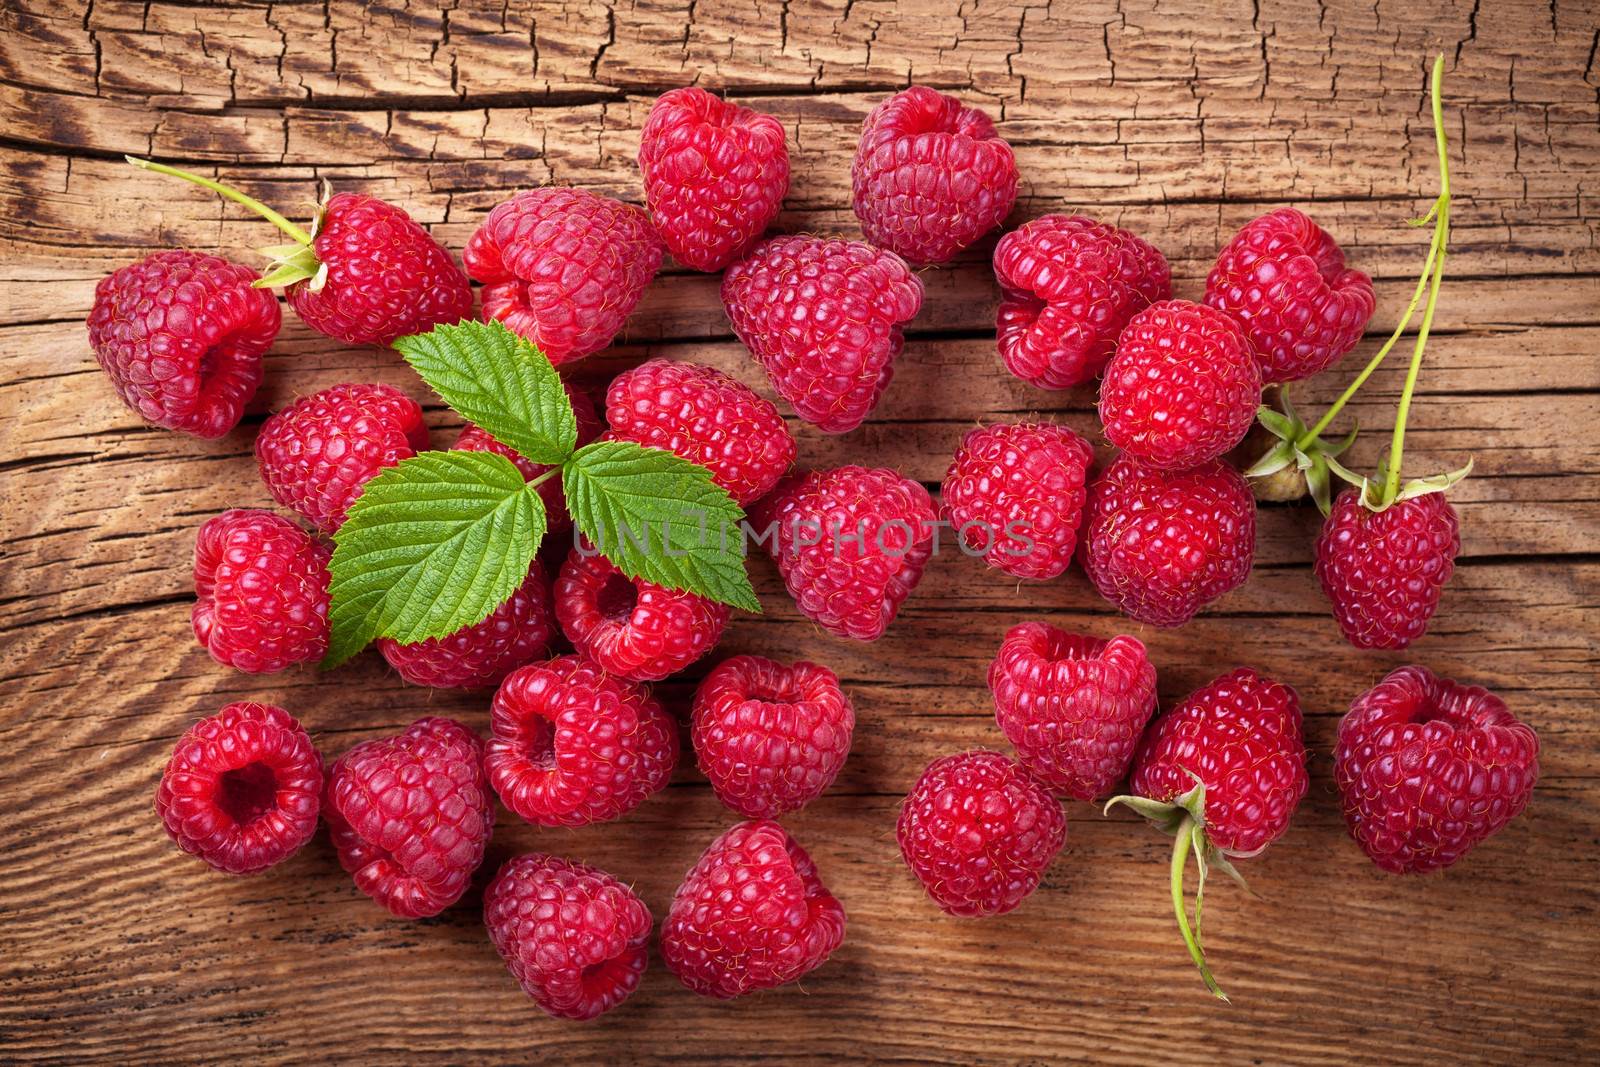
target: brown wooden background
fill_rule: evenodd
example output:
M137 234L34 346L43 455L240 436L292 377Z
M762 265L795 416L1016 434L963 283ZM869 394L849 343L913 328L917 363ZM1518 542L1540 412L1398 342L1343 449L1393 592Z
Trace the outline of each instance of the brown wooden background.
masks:
M1600 737L1595 705L1600 349L1600 20L1593 2L1085 2L688 0L225 5L107 0L5 0L0 6L0 567L0 1060L714 1060L1049 1061L1571 1060L1597 1052ZM1209 1000L1179 944L1165 898L1166 841L1133 820L1071 805L1069 847L1018 913L981 922L942 918L900 865L891 830L898 800L930 757L975 745L1005 746L990 717L983 671L1004 628L1032 616L1106 635L1125 628L1079 575L1023 589L956 555L938 559L886 638L869 647L830 638L798 618L765 560L752 568L769 613L737 621L722 649L816 658L842 674L861 716L854 754L835 789L789 822L850 912L848 939L834 960L796 987L729 1005L693 997L655 963L633 1002L591 1026L547 1020L517 990L481 931L476 898L495 863L533 847L581 857L634 882L659 919L679 878L713 834L732 822L691 767L626 821L580 831L537 831L505 815L471 897L435 921L396 922L357 893L322 838L289 863L248 881L215 875L171 849L149 807L164 758L185 726L233 698L276 700L305 720L328 755L432 712L486 725L487 697L404 688L374 654L329 677L307 669L255 680L210 662L188 632L193 529L227 505L269 506L248 451L262 413L340 379L380 379L426 394L393 353L341 349L287 317L264 387L239 431L209 444L147 427L120 406L91 358L82 322L100 275L159 246L188 245L243 257L275 235L233 206L121 163L132 152L210 171L301 215L321 178L396 200L457 251L485 212L517 188L567 182L637 201L636 132L655 93L694 82L760 105L788 125L795 176L781 227L853 234L847 172L859 122L875 101L915 80L952 91L992 112L1019 155L1024 191L1013 220L1080 209L1141 231L1173 259L1179 295L1195 297L1217 246L1254 214L1288 202L1307 208L1379 282L1374 333L1388 331L1423 257L1427 234L1404 227L1436 190L1424 64L1445 52L1457 219L1442 308L1406 455L1419 474L1477 458L1477 472L1453 494L1465 523L1463 559L1430 635L1406 655L1360 654L1340 643L1308 566L1317 517L1310 507L1263 508L1256 571L1247 586L1179 632L1147 632L1165 703L1242 662L1296 685L1305 702L1314 784L1287 837L1245 867L1262 899L1218 886L1206 932L1232 1008ZM1406 660L1495 688L1541 733L1544 775L1527 815L1444 876L1404 881L1378 873L1342 833L1328 755L1339 713L1357 693ZM994 356L989 241L952 268L925 274L929 295L888 396L868 426L841 439L800 431L805 463L880 462L935 484L965 427L1038 410L1094 434L1091 393L1044 394L1006 377ZM668 270L651 288L622 345L580 367L592 383L649 354L707 361L759 382L721 314L714 278ZM1353 408L1374 429L1355 456L1372 463L1401 378L1398 358ZM1305 393L1325 402L1353 372L1354 359ZM453 440L453 416L433 406L437 445ZM681 708L688 684L661 690Z

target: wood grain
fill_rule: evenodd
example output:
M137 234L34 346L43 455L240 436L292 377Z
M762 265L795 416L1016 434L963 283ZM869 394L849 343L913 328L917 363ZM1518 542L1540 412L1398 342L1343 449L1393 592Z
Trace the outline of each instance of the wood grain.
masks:
M1594 694L1600 639L1600 187L1600 17L1592 3L1116 0L1022 3L867 0L504 0L401 4L12 1L0 7L0 648L0 1061L811 1062L1588 1062L1599 1053L1600 736ZM916 81L956 92L991 112L1018 153L1024 192L1013 220L1083 209L1142 232L1172 258L1179 295L1197 296L1214 250L1248 217L1285 202L1306 207L1379 282L1371 351L1404 302L1427 239L1402 221L1425 210L1436 180L1422 95L1426 56L1447 54L1456 222L1444 300L1415 412L1407 458L1440 470L1474 455L1478 471L1453 494L1463 517L1463 556L1431 634L1407 655L1359 653L1339 641L1308 565L1317 516L1304 506L1262 508L1256 571L1247 585L1175 633L1129 626L1078 575L1022 588L955 554L939 558L885 638L869 647L829 638L799 617L764 559L751 566L767 615L738 619L723 649L818 659L839 671L859 709L856 749L833 791L788 821L850 913L845 947L798 987L725 1005L689 995L656 962L628 1007L587 1026L549 1021L517 990L483 935L475 901L497 862L533 847L588 859L633 883L659 917L697 851L730 821L692 767L625 821L578 831L535 830L504 814L472 894L437 920L398 923L355 892L323 838L283 866L246 881L217 876L171 849L149 808L164 757L186 725L230 699L270 699L295 711L330 755L431 712L485 726L487 696L407 689L371 654L328 677L308 669L252 679L212 663L188 633L193 528L224 506L269 506L249 453L261 417L297 396L352 377L427 392L393 353L339 347L288 318L246 422L221 442L198 442L147 427L117 403L86 350L82 325L98 277L157 245L187 245L245 258L271 234L236 207L121 163L130 151L216 174L284 208L309 203L322 179L396 200L456 250L487 211L516 188L570 182L637 202L636 132L654 94L696 83L768 109L788 127L795 177L780 228L854 234L847 175L860 119L881 96ZM967 747L998 746L983 675L1001 632L1026 617L1149 642L1166 704L1239 662L1294 683L1305 703L1314 785L1289 834L1247 869L1259 899L1221 886L1209 911L1207 941L1233 1006L1207 999L1176 939L1164 894L1166 842L1131 818L1070 806L1070 846L1019 912L979 923L941 917L904 872L892 841L895 806L928 759ZM1329 757L1339 714L1359 691L1407 660L1495 688L1541 733L1544 774L1528 814L1443 876L1402 880L1379 874L1342 832ZM1039 393L1002 374L993 353L992 238L924 279L929 295L885 402L861 431L832 439L796 425L804 463L881 462L933 486L966 427L1037 411L1097 436L1092 392ZM587 389L654 355L705 361L767 388L726 326L714 279L668 266L613 349L574 368ZM1377 374L1350 412L1370 429L1354 458L1373 463L1403 375L1396 364ZM1302 405L1325 404L1349 377L1344 367L1298 390ZM659 688L670 707L685 710L699 668ZM460 423L437 403L427 409L437 445L447 445Z

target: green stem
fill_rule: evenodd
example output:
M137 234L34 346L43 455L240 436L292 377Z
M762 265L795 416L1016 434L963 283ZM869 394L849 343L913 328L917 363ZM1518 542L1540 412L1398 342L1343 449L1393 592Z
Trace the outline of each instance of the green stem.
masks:
M309 246L313 239L309 233L266 205L235 189L209 178L163 164L126 155L127 162L142 169L180 178L213 191L245 207L271 222L300 244Z
M561 466L555 466L532 479L528 481L528 486L532 488L536 487L556 476L561 474L562 470Z
M1435 223L1438 254L1428 296L1398 408L1381 503L1386 506L1397 498L1400 488L1404 433L1425 347L1436 309L1448 242L1450 195L1446 140L1443 123L1441 94L1443 54L1436 56L1431 79L1432 109L1441 182L1441 190Z
M1228 1000L1211 973L1205 959L1203 950L1192 929L1188 918L1183 883L1195 825L1193 816L1185 815L1176 832L1170 871L1170 886L1173 905L1179 929L1191 957L1199 970L1208 990L1219 999Z

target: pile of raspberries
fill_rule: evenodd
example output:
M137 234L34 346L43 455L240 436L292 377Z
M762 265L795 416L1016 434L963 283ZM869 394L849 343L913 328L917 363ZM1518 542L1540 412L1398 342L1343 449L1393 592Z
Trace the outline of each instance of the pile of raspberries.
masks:
M960 441L939 495L890 469L853 466L793 472L797 445L775 404L712 367L655 358L611 381L602 411L570 387L582 443L602 436L670 450L701 465L774 536L767 545L800 612L833 635L868 642L882 635L920 579L939 523L1008 578L1050 580L1077 559L1097 591L1133 621L1175 627L1246 580L1254 557L1255 503L1245 479L1222 459L1249 430L1264 387L1325 370L1358 343L1375 304L1371 282L1307 216L1286 208L1249 222L1221 252L1200 303L1173 298L1167 259L1138 235L1083 216L1044 215L1002 236L994 252L999 360L1012 375L1044 390L1099 383L1099 416L1118 455L1093 479L1091 444L1065 426L1034 422L983 425ZM639 159L648 211L571 187L523 191L492 210L464 249L465 270L398 206L344 192L323 204L312 244L321 272L289 286L286 300L310 328L349 344L378 344L472 316L476 279L482 313L530 339L559 367L604 349L615 337L668 254L688 269L723 272L721 295L734 330L795 416L831 434L858 428L884 396L925 291L915 269L945 263L1006 220L1019 191L1015 155L985 114L931 89L915 86L880 103L865 120L851 178L864 240L764 234L780 213L791 169L779 121L690 87L662 95L643 126ZM155 809L176 844L222 871L248 875L285 860L326 822L340 860L360 890L399 917L433 916L461 899L484 856L499 804L535 826L572 826L621 818L666 785L679 759L680 727L646 688L710 654L730 620L727 605L626 576L603 557L576 549L533 565L522 587L486 619L445 638L378 647L398 675L419 687L495 688L484 737L466 724L433 716L326 762L301 724L281 707L238 702L195 724L179 741L159 785ZM1247 668L1227 674L1156 716L1156 671L1135 637L1095 638L1028 621L1008 631L989 672L998 724L1017 756L978 750L935 759L904 800L896 832L906 863L940 909L964 917L1007 912L1031 893L1066 838L1062 799L1104 799L1124 777L1135 795L1163 803L1205 784L1204 830L1222 856L1254 856L1283 832L1309 784L1296 692ZM701 773L740 821L711 842L672 898L658 936L664 965L694 992L727 998L796 981L842 945L846 915L809 856L778 820L822 795L847 761L855 720L850 698L827 667L739 655L714 665L695 691L688 737ZM328 545L366 480L428 446L419 404L393 387L352 382L301 399L265 420L254 446L267 491L312 528L264 510L231 509L201 526L195 550L193 633L217 662L257 674L317 660L328 650ZM1403 667L1357 700L1340 728L1335 770L1351 834L1381 868L1421 872L1446 866L1523 810L1538 773L1536 738L1492 694ZM166 250L102 280L89 321L91 345L124 401L153 424L210 439L230 432L259 384L281 311L254 271L207 254ZM533 852L507 861L483 894L487 933L523 989L549 1014L588 1020L628 999L646 970L653 913L624 881L580 862ZM470 424L454 447L506 454L530 481L544 471ZM541 484L553 531L570 527L557 478ZM549 658L558 630L574 652Z

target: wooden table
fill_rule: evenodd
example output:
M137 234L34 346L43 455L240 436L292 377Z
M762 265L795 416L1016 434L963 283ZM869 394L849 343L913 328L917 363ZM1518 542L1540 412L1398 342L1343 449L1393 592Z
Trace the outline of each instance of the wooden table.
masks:
M1598 1051L1600 732L1595 719L1600 437L1600 76L1594 3L1084 2L943 5L924 0L647 0L386 5L8 0L0 17L0 473L4 486L0 694L0 1061L390 1060L1047 1062L1052 1061L1575 1060ZM728 1004L691 996L656 962L628 1006L589 1026L548 1020L519 992L483 935L476 898L497 863L530 848L582 857L632 882L659 917L694 856L731 820L692 767L625 821L578 831L538 831L505 814L468 900L427 923L393 921L353 888L324 839L254 879L217 876L171 848L150 808L163 760L185 726L234 698L275 701L304 719L328 755L432 712L486 726L487 696L407 689L371 654L337 673L247 677L212 663L189 634L192 536L203 519L230 505L270 506L249 451L262 414L334 381L379 379L428 396L394 353L339 348L288 317L246 423L222 441L202 442L146 426L118 403L87 348L83 320L101 275L160 246L188 245L245 260L274 233L216 198L121 163L132 152L208 171L303 215L322 179L398 201L456 251L490 208L518 188L566 182L637 202L637 130L657 92L695 82L773 112L788 126L795 175L781 229L855 234L847 173L861 117L910 81L941 87L992 113L1018 154L1024 189L1013 220L1079 209L1142 232L1172 258L1179 296L1197 296L1215 250L1247 218L1288 202L1307 208L1379 282L1374 334L1388 332L1422 261L1427 233L1405 227L1436 191L1424 64L1445 52L1457 220L1443 303L1405 455L1418 472L1478 464L1456 493L1464 550L1431 634L1405 655L1358 653L1341 642L1308 565L1318 517L1310 506L1263 506L1255 573L1245 587L1175 633L1133 626L1096 597L1080 574L1022 589L958 555L938 559L886 638L870 646L829 638L797 616L765 559L751 567L768 614L737 619L722 649L815 658L841 673L860 711L855 752L834 790L788 821L850 913L846 945L799 987ZM943 918L903 869L892 836L897 803L928 760L951 751L1004 744L991 718L983 674L1003 630L1028 617L1149 642L1165 705L1235 664L1251 664L1298 687L1305 704L1314 785L1286 837L1246 867L1260 900L1219 883L1207 922L1211 954L1234 1005L1211 1001L1179 945L1164 889L1167 841L1132 818L1071 805L1069 847L1019 912L982 922ZM1411 661L1495 689L1541 733L1544 774L1527 815L1443 876L1401 879L1378 873L1343 833L1328 758L1340 712L1391 667ZM924 278L929 292L889 394L866 427L839 439L798 427L803 462L889 464L932 486L966 427L1038 411L1097 436L1091 391L1037 392L1001 372L994 351L991 240ZM577 368L588 386L649 355L705 361L762 384L720 311L716 278L669 269L652 285L622 344ZM1374 463L1402 378L1397 358L1352 406L1370 432L1353 458ZM1301 392L1308 407L1324 404L1353 373L1355 358ZM447 447L458 422L434 404L435 443ZM696 672L660 692L682 710Z

